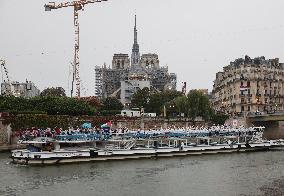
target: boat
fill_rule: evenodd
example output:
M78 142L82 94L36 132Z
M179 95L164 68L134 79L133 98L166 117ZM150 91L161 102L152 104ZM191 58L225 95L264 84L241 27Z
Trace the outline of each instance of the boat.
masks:
M284 140L267 140L262 138L264 127L255 127L245 128L241 128L226 128L218 129L214 128L198 130L183 129L139 131L129 131L121 133L108 131L107 132L89 131L85 132L79 131L72 131L67 134L61 134L51 137L37 137L21 140L19 142L27 145L26 149L12 150L11 155L12 163L30 165L49 165L69 163L115 160L135 159L146 158L153 158L208 154L241 152L269 150L282 148L284 145Z

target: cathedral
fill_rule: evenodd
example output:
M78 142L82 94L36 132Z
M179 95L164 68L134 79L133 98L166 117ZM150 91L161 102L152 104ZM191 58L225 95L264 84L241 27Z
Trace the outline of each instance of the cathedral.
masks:
M105 64L102 66L95 66L95 77L96 81L95 88L95 93L97 97L101 99L109 97L116 97L126 106L131 103L131 97L137 90L142 89L146 87L154 91L159 92L166 90L175 90L176 88L177 77L175 73L168 73L168 67L161 67L159 63L159 59L157 54L153 54L149 53L140 55L138 40L137 26L136 21L136 17L135 15L134 36L134 42L133 44L131 57L130 59L128 54L114 54L111 68Z

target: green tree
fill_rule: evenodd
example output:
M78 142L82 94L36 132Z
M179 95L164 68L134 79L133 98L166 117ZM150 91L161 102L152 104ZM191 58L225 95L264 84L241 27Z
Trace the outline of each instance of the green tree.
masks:
M174 100L174 102L178 112L179 112L181 118L181 113L187 114L188 100L186 96L178 96L180 97L176 97Z
M163 109L163 108L167 103L171 101L177 97L182 96L182 92L173 90L168 90L166 91L160 92L151 94L150 97L148 105L147 111L157 113L158 115L162 113Z
M135 93L133 95L131 101L131 105L134 109L136 106L136 108L140 108L142 107L146 109L146 110L148 109L148 105L150 98L150 92L149 88L145 87L146 88L140 89Z
M211 122L216 125L223 125L225 122L229 117L228 115L224 114L220 114L216 113L213 111L212 110L210 117Z
M85 101L67 97L53 97L49 96L45 97L36 97L28 99L23 98L19 97L6 97L0 96L0 112L9 112L17 114L22 113L46 113L52 115L74 115L72 116L81 115L91 115L95 113L95 107L91 106Z
M122 110L124 106L123 105L117 98L113 97L110 97L106 98L104 101L103 99L103 103L101 109L102 110Z
M210 103L208 97L201 92L197 90L192 90L188 93L187 98L188 96L188 108L187 106L188 113L188 117L192 120L190 121L195 122L196 117L200 116L201 117L205 120L208 120L210 116L210 112L211 108L210 107Z
M41 96L55 96L60 97L64 96L65 97L66 95L65 90L61 87L50 87L52 88L47 88L42 91L40 95Z

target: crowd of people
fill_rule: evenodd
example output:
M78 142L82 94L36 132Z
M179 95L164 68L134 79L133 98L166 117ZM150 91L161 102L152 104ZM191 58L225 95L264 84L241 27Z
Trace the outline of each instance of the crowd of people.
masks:
M247 134L253 134L254 132L261 131L251 127L250 128L240 127L236 128L228 126L218 126L207 127L203 126L197 127L199 126L180 127L170 126L166 128L154 128L145 130L139 129L129 129L125 127L121 128L102 127L84 128L69 128L68 130L64 130L60 128L56 128L52 129L51 128L43 129L32 128L18 131L16 134L21 140L28 140L39 137L43 137L67 139L76 139L75 135L76 136L85 136L81 139L88 138L93 140L104 139L108 139L114 137L125 137L140 138L163 137L198 137L229 136L233 136Z

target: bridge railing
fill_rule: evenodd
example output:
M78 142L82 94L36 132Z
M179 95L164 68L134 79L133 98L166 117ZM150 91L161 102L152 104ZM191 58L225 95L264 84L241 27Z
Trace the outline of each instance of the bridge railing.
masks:
M284 111L282 110L276 110L278 111L272 110L274 111L267 111L257 112L259 111L255 112L251 112L247 113L247 117L251 117L264 116L272 116L276 115L274 116L280 115L284 115Z

